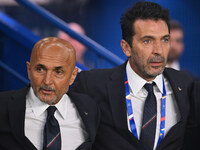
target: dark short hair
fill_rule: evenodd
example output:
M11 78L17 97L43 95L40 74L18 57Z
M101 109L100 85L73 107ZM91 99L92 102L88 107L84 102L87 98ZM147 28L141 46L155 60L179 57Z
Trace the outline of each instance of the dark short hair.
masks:
M136 3L124 13L120 19L121 26L122 32L122 38L126 41L127 41L130 46L132 47L132 37L135 35L133 23L138 19L142 19L144 20L151 19L156 20L156 21L160 19L166 22L168 29L170 28L169 23L169 10L162 7L159 4L151 2L141 2L141 1Z
M170 30L179 30L183 31L183 29L181 25L178 21L174 20L170 20L170 22L169 20Z

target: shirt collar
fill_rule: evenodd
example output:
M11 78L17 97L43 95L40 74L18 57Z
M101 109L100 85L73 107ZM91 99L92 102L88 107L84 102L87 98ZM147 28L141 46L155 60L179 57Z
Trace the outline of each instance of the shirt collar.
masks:
M163 75L161 74L157 76L155 76L157 77L153 80L157 86L160 92L163 93Z
M127 78L129 83L130 89L131 92L135 95L140 91L147 82L146 80L145 80L136 73L135 72L131 67L129 62L128 60L126 67L127 74ZM155 83L157 86L160 92L163 93L162 74L161 74L157 76L156 77L152 82L156 82Z
M30 104L32 107L33 112L35 115L37 117L44 113L45 111L50 105L47 104L39 100L39 98L35 95L33 90L31 86L29 93L30 99ZM55 105L59 113L63 119L66 119L67 113L67 102L69 99L68 95L66 94L64 94L60 101Z

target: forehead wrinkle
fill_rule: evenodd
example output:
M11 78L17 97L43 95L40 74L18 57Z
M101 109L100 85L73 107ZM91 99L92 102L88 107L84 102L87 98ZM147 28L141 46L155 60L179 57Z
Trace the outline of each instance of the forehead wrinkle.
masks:
M58 52L59 50L61 51L62 49L63 54L68 54L65 56L69 57L65 60L67 60L67 62L72 62L72 65L75 67L76 54L74 53L76 53L74 48L69 42L62 39L57 38L53 37L48 37L50 38L45 38L37 42L33 48L31 56L31 61L35 59L38 55L39 57L41 53L45 50L49 51L48 50L48 49L55 46L59 47ZM56 51L56 48L55 49Z
M165 37L169 37L168 29L166 32L165 29L165 24L164 26L161 22L159 26L153 26L153 24L158 23L158 21L156 22L151 22L151 26L150 26L144 30L142 27L144 24L146 27L147 23L148 22L144 22L138 23L139 24L135 25L135 28L138 29L134 32L136 33L135 35L137 36L133 36L133 38L136 37L140 39L148 38L155 39L159 38L160 39ZM158 29L160 28L161 31L161 27L162 28L162 32L158 33L157 30ZM138 25L141 24L141 26Z
M47 48L37 52L37 54L35 58L36 58L35 60L43 64L47 64L46 63L50 64L52 63L56 65L57 66L62 66L66 64L67 66L67 63L71 61L70 53L67 52L62 50L63 49L60 49L56 47L52 46L52 47ZM55 48L55 52L54 50ZM57 49L57 53L56 51Z

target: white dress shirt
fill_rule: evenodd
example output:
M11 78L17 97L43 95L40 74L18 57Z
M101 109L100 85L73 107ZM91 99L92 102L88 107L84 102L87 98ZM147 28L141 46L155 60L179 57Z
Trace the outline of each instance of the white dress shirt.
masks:
M61 144L62 150L74 150L80 145L84 142L85 142L88 136L81 118L78 113L75 106L70 99L67 94L64 94L60 101L55 105L57 109L54 115L55 117L58 121L60 126L61 136ZM30 88L30 90L27 95L26 98L26 102L25 123L25 135L33 144L38 150L42 150L43 146L43 134L44 126L46 122L47 111L46 110L49 106L49 105L45 103L40 101L35 95L32 88Z
M143 114L144 104L148 93L143 86L148 82L142 78L133 71L128 61L126 68L127 74L127 75L130 91L132 105L134 120L135 121L138 138L140 138ZM172 89L167 79L165 77L164 80L166 91L166 97L167 95L166 102L166 114L165 127L165 131L164 135L166 135L172 126L174 126L180 119L180 112L177 105ZM160 74L153 81L155 82L156 86L154 86L154 93L156 97L157 101L157 119L156 132L154 144L154 149L156 148L159 137L160 130L161 110L161 101L163 90L163 85L162 80L163 76L164 75ZM130 125L128 115L127 116L128 127L131 132Z

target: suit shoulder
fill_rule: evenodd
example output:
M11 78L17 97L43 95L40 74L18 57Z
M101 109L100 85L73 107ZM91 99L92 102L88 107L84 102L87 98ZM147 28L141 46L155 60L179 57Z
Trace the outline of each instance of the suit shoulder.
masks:
M22 89L8 91L0 92L0 100L3 100L6 99L4 100L8 99L14 95L22 95L26 94L27 90L29 87L30 86L28 86L21 88Z
M92 106L96 105L96 103L91 97L86 94L76 92L70 91L66 94L72 99L72 102L73 100L76 104L77 103L84 105L88 105L87 106L89 105Z
M100 76L100 78L109 76L111 74L117 70L122 70L126 64L126 63L123 64L112 68L98 69L93 69L89 71L82 71L78 74L87 76L91 77L89 76L95 76L99 78Z
M105 74L109 74L114 70L112 69L93 69L89 71L82 71L78 74L85 74L91 76L89 75L93 76L92 75L98 76L107 75Z
M11 90L13 91L8 91L0 92L0 99L9 97L18 91L16 90Z
M185 80L192 81L196 79L192 74L186 71L181 71L170 68L165 68L164 74L168 74L166 75L171 76L174 78L181 80Z

